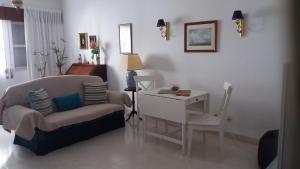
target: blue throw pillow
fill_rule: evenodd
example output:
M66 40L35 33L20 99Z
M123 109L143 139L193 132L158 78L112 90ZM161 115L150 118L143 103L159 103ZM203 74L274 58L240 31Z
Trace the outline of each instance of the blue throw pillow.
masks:
M58 112L62 112L66 111L71 110L82 107L82 103L81 102L79 93L77 93L67 96L57 97L53 99L54 103L56 104L57 110Z

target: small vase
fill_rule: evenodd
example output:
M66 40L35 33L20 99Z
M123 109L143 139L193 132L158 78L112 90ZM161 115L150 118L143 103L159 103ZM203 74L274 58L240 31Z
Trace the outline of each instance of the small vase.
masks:
M57 71L58 71L57 75L59 76L63 75L62 71L62 67L57 67Z
M100 58L98 59L96 59L97 65L100 65Z

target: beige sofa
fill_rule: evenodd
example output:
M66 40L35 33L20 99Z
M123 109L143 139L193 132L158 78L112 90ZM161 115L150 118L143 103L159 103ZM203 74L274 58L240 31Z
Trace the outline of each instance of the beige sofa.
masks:
M8 88L4 95L0 101L0 124L2 124L4 129L8 131L15 130L16 132L14 143L20 145L24 146L30 149L38 155L43 155L51 151L79 141L85 140L94 136L117 128L124 127L124 113L125 105L129 107L131 106L131 101L127 94L113 91L108 91L108 103L104 104L85 106L74 110L63 112L50 114L49 116L44 117L38 112L29 108L27 97L28 90L33 90L41 88L45 88L51 98L68 95L79 92L82 99L82 82L103 82L101 78L93 76L71 76L49 77L35 80Z

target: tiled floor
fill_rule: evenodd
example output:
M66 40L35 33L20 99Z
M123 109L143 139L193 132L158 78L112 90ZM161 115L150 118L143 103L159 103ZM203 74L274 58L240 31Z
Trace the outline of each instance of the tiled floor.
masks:
M56 151L44 156L36 156L27 149L13 145L13 135L5 132L1 128L0 135L0 168L7 169L258 169L256 157L257 146L230 139L225 139L225 156L223 160L219 154L218 139L216 135L210 134L207 137L207 142L205 145L201 144L201 136L196 134L193 146L193 150L190 157L182 156L180 146L170 143L152 138L148 138L145 144L141 135L128 124L125 128L116 130L94 138Z

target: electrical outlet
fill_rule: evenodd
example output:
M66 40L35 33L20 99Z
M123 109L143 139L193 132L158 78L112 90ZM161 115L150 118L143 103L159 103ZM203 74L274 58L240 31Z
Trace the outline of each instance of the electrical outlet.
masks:
M232 122L233 118L232 120L232 116L227 116L226 120L229 122Z

